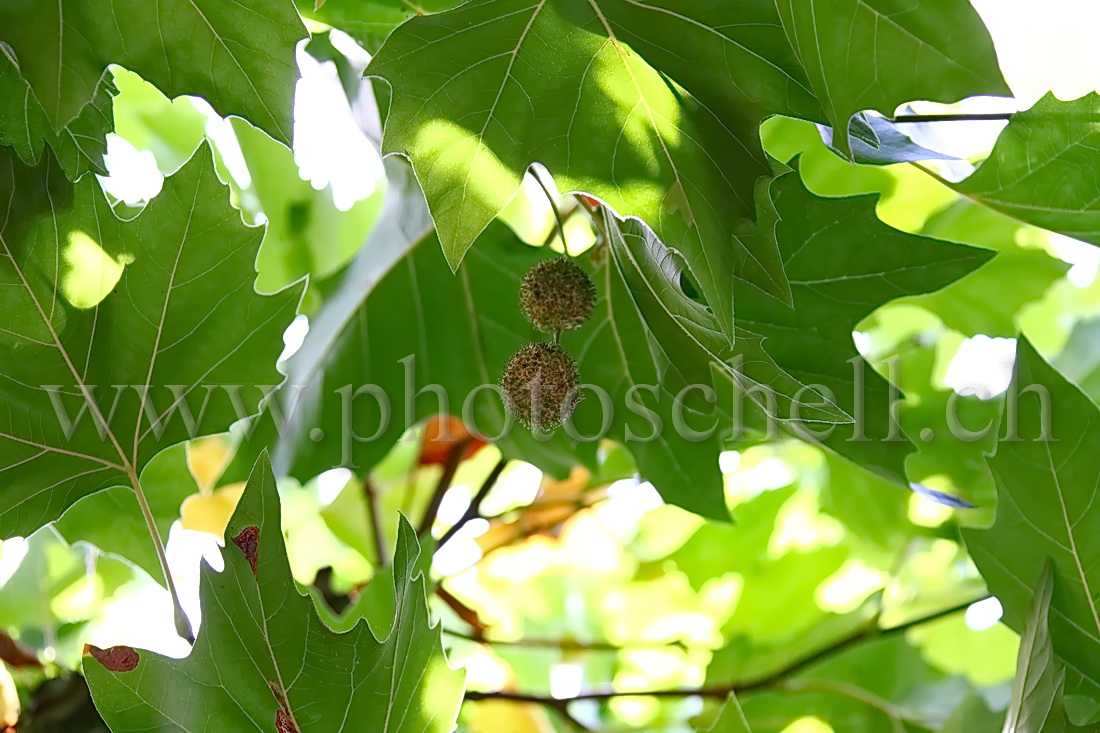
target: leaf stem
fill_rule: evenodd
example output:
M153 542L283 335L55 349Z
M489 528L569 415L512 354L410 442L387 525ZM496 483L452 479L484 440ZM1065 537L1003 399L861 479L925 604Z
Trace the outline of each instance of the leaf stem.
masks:
M564 221L560 210L556 201L538 171L532 167L530 173L544 193L546 197L554 216L559 237L560 237L565 255L571 257L568 246L564 230Z
M168 563L164 544L135 469L129 467L128 474L149 533L153 541L158 558L173 605L174 619L175 628L178 635L193 645L195 640L190 623L183 609Z
M689 647L679 641L668 642L632 641L621 644L616 644L609 642L582 642L570 639L532 639L524 638L513 640L492 639L470 633L466 633L443 627L442 633L450 637L491 646L502 646L574 651L617 652L634 649L680 649L685 650L703 647Z

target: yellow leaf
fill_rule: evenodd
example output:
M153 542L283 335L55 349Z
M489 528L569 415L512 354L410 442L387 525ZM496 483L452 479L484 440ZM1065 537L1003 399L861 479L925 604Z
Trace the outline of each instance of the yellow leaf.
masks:
M186 529L204 532L222 538L226 527L244 490L245 484L241 482L222 487L208 494L199 493L186 497L181 506L181 524Z
M193 441L188 444L187 450L189 467L202 493L207 493L213 488L225 469L231 456L231 450L222 436L212 436Z

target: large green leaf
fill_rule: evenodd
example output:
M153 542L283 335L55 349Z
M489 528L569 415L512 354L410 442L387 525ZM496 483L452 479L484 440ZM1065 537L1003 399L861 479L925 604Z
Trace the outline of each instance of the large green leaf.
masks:
M776 4L789 39L834 130L847 130L853 114L865 109L875 109L891 116L902 103L918 99L952 103L976 94L1012 96L998 68L992 40L976 11L967 0L948 0L914 5L888 0L777 0ZM835 141L842 152L850 154L848 139Z
M1038 246L1021 246L1017 242L1020 234L1039 233L995 211L961 200L932 217L920 232L928 236L998 249L998 255L986 266L942 291L908 300L934 313L950 328L967 336L982 334L994 337L1014 337L1019 329L1016 319L1025 305L1040 300L1052 284L1068 271L1069 265L1051 256Z
M1048 626L1049 610L1053 589L1053 568L1048 562L1044 567L1034 591L1021 639L1017 672L1012 689L1012 696L1004 724L1003 733L1058 733L1065 729L1065 712L1062 697L1065 673L1054 655Z
M280 525L280 501L269 461L262 455L227 529L223 573L204 566L201 573L202 624L194 648L182 661L127 647L91 651L83 666L96 704L114 730L247 731L288 731L325 733L341 730L420 733L445 733L453 729L463 690L462 673L450 670L443 656L439 632L432 625L427 604L425 576L416 570L420 549L409 523L403 522L393 568L397 611L392 632L383 640L377 640L364 620L344 635L335 633L322 622L309 597L299 594L290 571Z
M4 505L0 515L0 535L26 534L59 516L82 497L112 486L131 484L154 455L166 447L199 435L221 432L256 409L266 386L283 380L273 365L282 347L281 332L293 318L300 293L289 290L266 299L253 291L254 264L262 230L244 226L215 173L206 149L166 182L164 190L134 220L122 221L112 211L93 176L80 180L67 198L21 186L0 192L0 201L45 212L35 225L20 221L0 231L0 299L3 303L0 336L0 464L4 471ZM3 161L14 175L36 172L9 158Z
M772 237L731 238L741 220L753 217L755 182L769 171L757 134L759 123L772 113L827 121L819 97L846 120L862 107L892 107L907 99L1006 93L989 41L974 11L961 2L907 9L903 18L856 1L805 12L759 0L735 3L707 2L688 7L617 0L558 0L526 5L516 0L480 0L450 11L411 19L389 36L367 71L392 86L383 150L409 155L424 187L448 259L455 267L480 232L512 197L529 163L545 163L563 190L584 190L605 200L621 215L640 215L666 244L681 251L727 337L733 338L732 291L736 281L746 281L784 301L790 296ZM890 54L902 53L901 75L895 58L877 57L872 65L839 63L854 34L872 43L881 34L891 39ZM821 58L806 58L815 71L808 74L788 39L808 53L807 31L830 45ZM830 26L805 28L803 16ZM959 52L962 64L946 60Z
M836 424L825 433L803 414L791 423L799 436L822 445L891 481L907 486L903 461L914 448L891 418L891 406L899 395L858 353L851 336L857 324L878 307L894 299L938 290L980 267L995 254L987 250L905 233L884 225L874 215L875 195L838 198L819 197L808 192L794 172L779 176L770 188L780 220L776 231L793 297L793 307L753 290L738 291L738 326L763 338L766 351L778 366L802 383L828 389L839 407L856 419L852 424Z
M598 4L572 0L527 4L514 0L480 0L448 12L414 18L392 33L366 71L387 81L394 90L386 118L383 152L409 155L425 191L447 259L455 268L478 235L513 197L529 164L539 161L550 169L562 190L584 190L603 199L622 215L640 215L668 245L681 249L727 335L732 336L732 281L739 276L782 298L789 297L773 240L761 239L751 251L730 236L740 220L754 215L753 194L757 179L770 172L755 127L766 113L816 114L819 110L796 71L789 70L792 55L772 10L762 4L713 5L704 23L669 8L616 1ZM733 83L711 85L710 80L735 71ZM738 24L753 24L752 34L736 29ZM658 69L647 64L652 49Z
M967 546L991 591L1004 605L1006 623L1023 633L1035 583L1049 557L1053 562L1054 589L1050 604L1050 634L1056 654L1065 661L1068 669L1095 683L1100 683L1100 615L1097 590L1100 586L1100 514L1094 510L1098 479L1093 450L1100 438L1100 415L1095 405L1044 361L1026 339L1019 340L1015 371L1002 421L1002 436L989 463L998 491L997 519L989 530L964 530Z
M294 44L307 34L290 0L267 2L248 0L229 4L208 0L173 0L151 4L135 0L117 0L106 6L87 0L66 0L51 4L20 0L0 6L0 39L13 48L20 70L54 130L62 131L97 95L108 64L124 65L159 87L169 98L189 93L206 98L222 115L242 115L288 145L291 137L291 100L297 71L294 60Z
M1031 224L1100 246L1100 185L1095 177L1100 161L1100 95L1092 93L1070 102L1062 102L1049 93L1028 110L1016 114L1001 134L988 159L970 176L955 186L958 191L988 206Z
M48 144L69 178L74 180L86 171L106 173L103 163L103 157L106 151L106 136L112 127L112 85L109 79L103 77L96 86L88 103L82 107L79 114L55 132L27 82L20 76L18 67L5 50L0 48L0 145L13 147L23 162L32 166L40 161L44 148Z

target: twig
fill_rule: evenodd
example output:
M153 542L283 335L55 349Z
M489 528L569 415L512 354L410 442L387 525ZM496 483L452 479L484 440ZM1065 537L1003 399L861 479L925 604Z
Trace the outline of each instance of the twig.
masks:
M1015 112L1002 112L1001 113L941 114L908 114L898 115L892 118L886 118L890 121L897 124L931 122L978 121L1004 121L1011 120Z
M472 609L439 584L435 588L436 595L459 616L459 618L473 629L473 633L468 635L462 637L472 641L482 641L487 627L480 619L476 611Z
M437 551L441 548L467 523L473 519L480 517L481 504L498 480L508 462L503 456L497 463L484 481L462 516L442 537L437 544Z
M433 526L444 495L451 485L459 465L464 457L470 438L466 437L456 442L448 455L444 468L417 532L418 537L428 536Z
M512 640L489 639L477 634L470 634L444 628L441 633L451 637L492 646L506 646L530 648L541 648L571 651L619 652L632 649L679 649L686 650L690 648L682 642L662 642L634 641L621 644L615 644L608 642L582 642L570 639L555 640L551 639L531 639L527 638Z
M472 701L497 700L546 705L557 709L563 704L579 700L604 700L627 696L655 697L659 698L698 697L724 699L732 693L738 694L781 685L791 677L814 665L838 654L859 642L899 635L919 626L937 621L964 610L974 603L987 599L986 595L886 629L877 628L877 617L855 633L835 643L808 655L788 666L757 679L710 687L673 689L635 690L615 690L584 692L569 698L561 699L525 693L505 691L466 691L465 699Z
M530 173L544 193L547 199L554 216L559 236L561 240L564 252L566 255L571 257L564 231L564 223L561 212L558 207L558 205L538 171L533 168Z
M561 220L562 224L568 222L582 207L574 200L569 207L563 212L561 212ZM561 229L555 227L545 239L542 246L548 246L560 235Z
M368 515L368 519L373 537L378 570L384 568L389 564L381 529L381 525L377 503L377 494L372 479L368 476L362 480L362 488Z

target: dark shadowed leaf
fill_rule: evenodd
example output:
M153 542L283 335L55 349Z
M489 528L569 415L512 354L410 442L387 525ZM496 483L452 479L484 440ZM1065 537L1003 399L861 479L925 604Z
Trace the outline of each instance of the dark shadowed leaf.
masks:
M1092 450L1100 440L1100 415L1095 404L1045 362L1025 338L1018 342L1015 371L1002 418L1001 438L989 463L998 491L997 519L989 530L964 530L967 547L991 590L1004 606L1006 623L1023 633L1033 593L1034 579L1040 577L1048 557L1052 560L1054 588L1050 603L1049 629L1055 652L1072 672L1095 684L1100 683L1100 614L1097 601L1100 584L1100 514L1093 509L1099 481Z
M143 76L170 97L189 94L205 97L222 115L243 115L287 145L291 135L291 102L297 70L294 61L294 44L307 34L290 1L260 2L253 0L231 3L179 0L151 4L135 0L125 0L105 6L85 0L72 0L55 4L27 2L7 3L0 9L0 39L13 49L20 70L41 105L50 126L59 132L84 112L85 106L97 98L108 64L120 64Z

